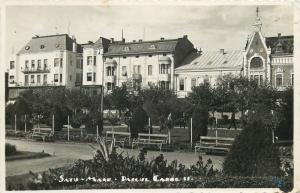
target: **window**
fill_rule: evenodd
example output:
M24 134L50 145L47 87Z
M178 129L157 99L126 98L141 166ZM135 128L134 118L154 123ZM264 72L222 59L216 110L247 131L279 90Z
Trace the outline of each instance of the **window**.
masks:
M148 65L148 75L151 76L152 74L152 65Z
M76 73L76 82L79 82L77 83L81 82L81 74L80 73Z
M260 75L260 78L259 83L260 81L260 86L263 86L264 82L263 77L263 75Z
M48 60L46 59L44 59L44 69L47 69L48 64Z
M96 79L96 73L94 72L93 80L95 83Z
M129 51L131 49L129 47L125 47L124 46L123 51Z
M31 75L31 83L32 83L36 82L34 80L34 75Z
M93 63L95 67L96 65L96 56L94 56L94 58Z
M184 91L184 79L180 79L179 82L179 89L180 91Z
M92 73L87 73L87 81L92 81Z
M127 66L122 66L122 76L127 76Z
M15 67L15 61L10 61L10 69L14 69Z
M275 84L276 82L276 87L281 87L283 84L283 75L281 72L280 74L276 74L276 79L275 82L276 80Z
M35 60L31 60L31 68L35 68Z
M123 59L126 59L128 57L124 56L123 55Z
M40 69L41 69L41 60L37 60L37 68Z
M154 45L150 45L149 49L156 49L156 46Z
M137 56L134 57L139 58L138 54Z
M252 59L250 63L250 68L262 68L263 66L263 62L261 58L259 57L256 57L252 58Z
M60 82L62 82L62 74L60 74Z
M87 65L92 65L93 60L92 62L93 59L92 56L87 56Z
M134 64L133 69L134 74L140 74L141 68L141 66L139 65L135 65Z
M195 87L196 85L196 78L192 78L191 81L191 88Z
M25 68L28 68L29 66L29 60L25 60Z
M61 57L60 59L60 67L62 67L63 63L63 59Z
M44 45L40 45L40 49L44 49L46 47Z
M292 73L291 76L291 84L293 87L294 83L294 73Z
M54 58L54 67L56 67L60 65L60 59L58 58Z
M14 76L10 76L9 78L10 84L13 84L14 82Z
M114 67L107 67L106 70L106 76L114 76Z
M168 64L160 64L160 66L159 73L162 74L170 74L170 65Z
M30 48L30 46L26 46L25 49L25 50L29 50Z
M44 84L47 84L47 74L44 74L43 81Z
M58 76L58 74L54 74L54 82L58 82L59 81Z
M40 84L41 82L41 76L39 75L37 75L37 83Z
M28 86L28 81L29 83L28 79L28 75L25 75L25 81L24 81L26 86L27 84Z
M72 81L72 75L70 75L69 78L70 81Z

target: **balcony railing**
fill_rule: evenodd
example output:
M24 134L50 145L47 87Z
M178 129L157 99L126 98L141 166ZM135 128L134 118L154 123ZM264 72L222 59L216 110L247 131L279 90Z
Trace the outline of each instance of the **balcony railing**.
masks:
M159 77L159 81L170 81L171 79L171 74L159 74L158 79Z
M114 83L116 79L116 76L112 75L110 76L106 76L106 82Z
M47 68L25 68L23 69L24 68L21 69L24 74L35 73L48 73L51 71Z

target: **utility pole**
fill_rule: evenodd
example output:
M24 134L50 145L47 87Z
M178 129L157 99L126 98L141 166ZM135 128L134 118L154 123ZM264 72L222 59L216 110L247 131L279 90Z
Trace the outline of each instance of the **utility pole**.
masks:
M191 148L193 148L193 135L192 137L193 132L193 128L192 117L191 119L191 125L190 138Z
M69 114L68 117L68 142L69 140L69 132L70 128L69 119Z

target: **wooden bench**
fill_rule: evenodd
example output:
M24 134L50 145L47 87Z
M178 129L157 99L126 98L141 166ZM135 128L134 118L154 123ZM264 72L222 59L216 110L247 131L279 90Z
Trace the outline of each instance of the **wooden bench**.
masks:
M53 136L53 132L51 128L34 128L33 131L32 135L31 133L31 138L34 139L34 138L38 139L42 139L45 143L45 139L48 138L54 137Z
M195 144L195 151L203 149L205 152L210 151L216 151L229 152L232 145L234 141L234 138L215 137L204 136L200 136L200 142Z
M114 143L114 145L119 144L121 144L123 148L124 147L126 143L130 144L130 138L131 134L128 132L122 132L110 131L106 131L105 140L106 142L110 142L113 141Z
M139 133L138 136L138 138L133 140L132 145L132 150L136 144L139 148L139 144L148 145L154 145L159 147L159 148L161 152L162 146L162 145L167 144L168 139L168 135L164 134L153 134L143 133Z

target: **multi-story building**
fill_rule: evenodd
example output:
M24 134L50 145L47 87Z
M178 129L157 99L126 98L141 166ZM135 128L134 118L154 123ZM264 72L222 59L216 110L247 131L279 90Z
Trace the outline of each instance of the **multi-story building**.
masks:
M270 83L271 85L279 90L282 90L288 87L293 85L294 78L293 63L293 36L283 36L279 33L277 37L264 37L261 31L262 23L257 10L257 16L254 25L254 29L252 34L247 41L246 47L244 52L244 56L243 75L258 82L261 85L266 83Z
M225 75L230 74L239 76L242 74L243 58L243 51L227 51L221 48L220 51L199 51L190 55L184 60L183 65L175 69L175 74L176 80L175 85L178 97L186 97L190 91L191 92L193 87L205 82L207 82L214 86L218 79L222 78Z
M273 87L279 90L283 90L289 87L294 85L294 81L293 54L293 36L283 36L279 33L277 37L270 37L266 38L266 42L267 46L271 48L270 60L271 64L271 79L270 79Z
M82 89L83 89L85 93L87 93L91 95L99 94L101 91L103 83L104 58L103 56L104 52L107 52L108 46L111 40L101 37L94 43L90 41L86 44L81 44L83 48L83 65L82 78L83 76Z
M74 37L70 37L66 34L58 34L60 35L40 36L34 36L17 54L10 57L9 66L9 97L13 98L18 96L19 92L29 88L36 88L48 86L72 88L81 84L82 80L80 76L75 76L78 74L82 74L82 49Z
M151 85L156 85L168 89L175 89L175 84L174 69L180 66L185 58L191 53L196 51L192 43L189 41L186 35L181 38L173 39L167 39L161 38L160 40L148 41L141 41L143 40L129 42L125 42L125 39L117 42L113 41L109 44L108 51L104 53L104 86L107 90L111 90L115 86L120 86L123 84L127 84L136 89L148 87Z

